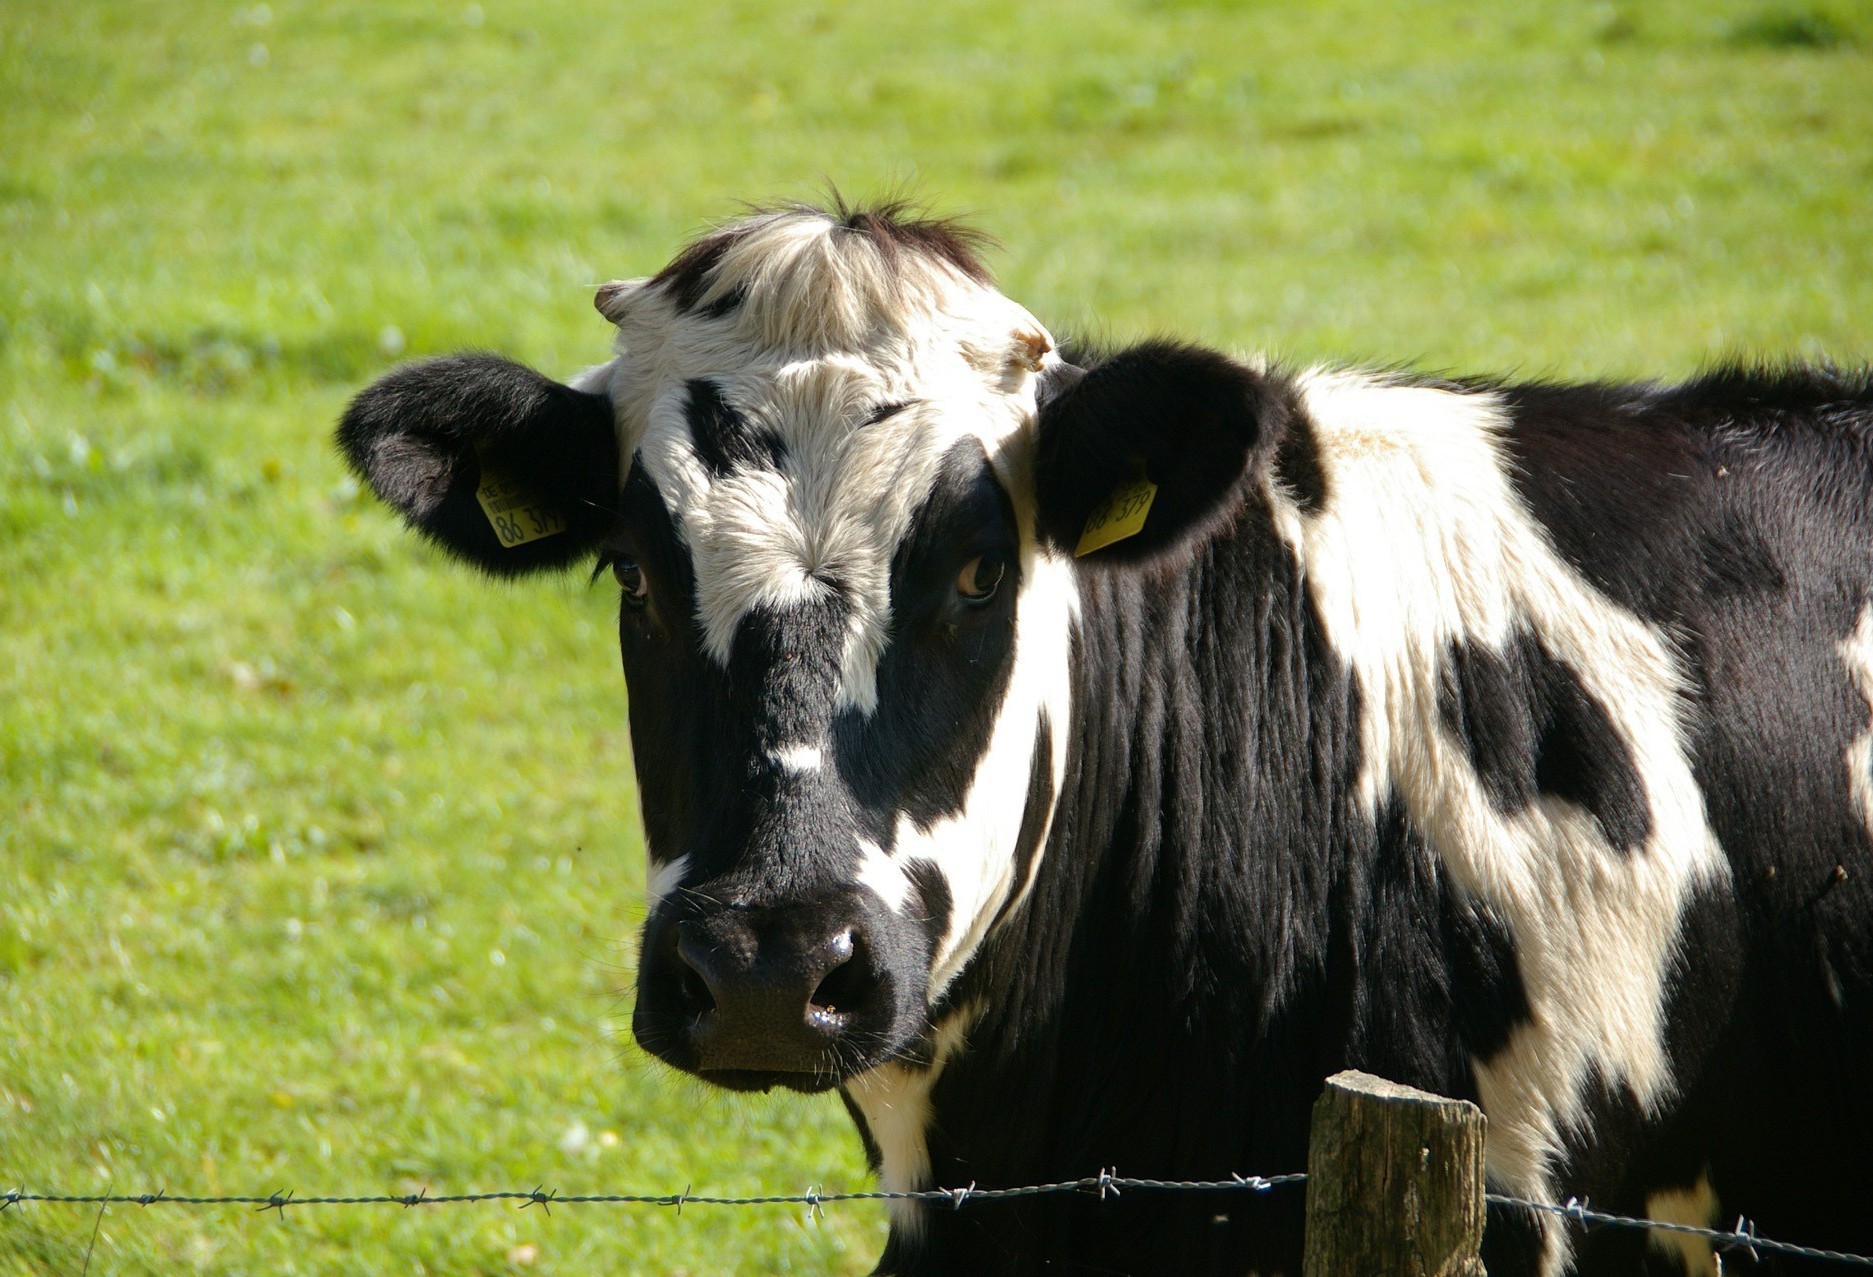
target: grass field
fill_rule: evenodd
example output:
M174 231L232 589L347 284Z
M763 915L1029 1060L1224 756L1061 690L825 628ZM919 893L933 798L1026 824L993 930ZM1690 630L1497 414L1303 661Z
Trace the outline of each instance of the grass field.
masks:
M1736 351L1873 356L1873 12L1851 0L1666 0L1645 4L1054 2L902 6L793 3L83 3L6 0L0 20L0 1182L41 1191L369 1193L551 1187L566 1191L778 1191L865 1186L857 1144L835 1102L711 1095L652 1067L627 1038L641 865L609 585L489 586L413 543L346 478L327 441L345 398L396 358L463 347L493 348L562 374L603 357L609 330L588 304L596 282L655 270L685 235L742 200L909 187L999 236L1003 286L1060 331L1160 332L1301 356L1566 375L1674 375ZM341 1208L272 1214L40 1205L0 1213L0 1274L91 1273L862 1273L882 1240L878 1212L690 1209Z

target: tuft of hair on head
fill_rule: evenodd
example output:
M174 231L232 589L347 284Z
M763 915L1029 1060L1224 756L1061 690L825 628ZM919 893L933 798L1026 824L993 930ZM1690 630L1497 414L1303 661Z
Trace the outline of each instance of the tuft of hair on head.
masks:
M745 325L767 345L794 350L855 349L902 330L920 316L940 306L943 294L960 286L992 287L992 277L979 256L991 239L956 220L931 216L904 199L853 207L834 192L829 207L792 203L751 207L745 215L693 239L646 287L662 292L679 312Z

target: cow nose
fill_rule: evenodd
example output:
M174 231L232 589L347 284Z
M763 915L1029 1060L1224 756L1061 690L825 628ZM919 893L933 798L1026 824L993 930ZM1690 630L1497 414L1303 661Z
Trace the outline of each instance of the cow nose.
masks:
M879 1003L884 992L872 949L860 924L816 922L796 914L731 910L709 917L679 923L664 982L672 982L699 1072L725 1084L770 1085L792 1075L825 1075L830 1082L836 1042Z

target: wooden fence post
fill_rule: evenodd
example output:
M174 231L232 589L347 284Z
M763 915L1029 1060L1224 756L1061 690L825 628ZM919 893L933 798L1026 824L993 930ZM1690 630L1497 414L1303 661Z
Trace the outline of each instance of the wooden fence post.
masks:
M1306 1183L1306 1228L1303 1277L1484 1277L1478 1252L1484 1223L1483 1166L1484 1118L1476 1105L1423 1092L1355 1070L1334 1075L1313 1109Z

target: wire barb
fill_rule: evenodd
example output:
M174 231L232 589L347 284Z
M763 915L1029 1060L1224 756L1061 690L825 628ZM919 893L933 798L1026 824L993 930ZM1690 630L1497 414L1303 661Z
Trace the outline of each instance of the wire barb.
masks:
M1752 1264L1760 1261L1754 1245L1755 1239L1753 1223L1743 1216L1739 1215L1731 1231L1739 1240L1725 1249L1739 1250L1748 1256Z

